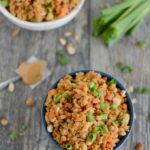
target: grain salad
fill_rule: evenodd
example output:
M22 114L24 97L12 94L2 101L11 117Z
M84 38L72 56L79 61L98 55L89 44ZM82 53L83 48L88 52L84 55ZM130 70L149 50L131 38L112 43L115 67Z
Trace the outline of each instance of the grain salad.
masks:
M45 104L45 108L46 110L45 114L45 118L47 125L47 131L50 132L55 141L63 148L67 150L113 150L116 145L122 137L126 135L129 130L129 126L128 125L130 118L126 101L127 101L126 93L124 90L120 90L116 85L116 80L109 80L105 77L103 77L98 73L92 71L85 73L81 72L77 73L75 77L67 75L62 79L58 82L56 89L51 89L48 94Z
M52 20L54 20L62 18L68 15L80 2L80 0L31 0L3 0L5 3L6 1L8 2L3 4L5 4L4 7L6 7L11 14L17 17L22 20L33 22L54 21Z

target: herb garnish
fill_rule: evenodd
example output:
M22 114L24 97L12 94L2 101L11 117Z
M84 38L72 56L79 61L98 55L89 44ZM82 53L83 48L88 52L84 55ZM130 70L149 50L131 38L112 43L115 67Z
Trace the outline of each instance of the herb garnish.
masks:
M134 91L139 94L146 94L150 92L150 89L146 87L137 87L137 89L136 87Z
M13 139L13 141L17 139L17 134L14 130L13 132L11 132L9 136L12 141Z
M127 66L123 64L123 63L119 61L119 62L116 63L116 67L117 67L124 73L132 73L133 72L133 68L131 66Z
M144 41L138 41L137 44L139 47L143 49L146 48L146 45Z
M59 52L61 51L57 52L56 54L58 57L58 61L60 65L65 66L69 64L70 62L70 60L64 52Z

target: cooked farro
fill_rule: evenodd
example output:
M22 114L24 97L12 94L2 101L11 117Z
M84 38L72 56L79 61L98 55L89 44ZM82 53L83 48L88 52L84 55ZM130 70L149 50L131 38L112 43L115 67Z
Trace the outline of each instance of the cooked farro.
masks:
M130 118L126 102L127 99L124 91L116 87L116 81L114 80L109 81L106 77L103 77L99 74L95 72L89 72L85 73L79 72L74 79L71 75L67 75L62 79L59 82L56 89L52 89L49 91L47 99L45 103L46 112L45 115L45 119L47 123L48 130L59 145L63 148L69 150L113 150L115 146L120 140L121 137L125 136L129 129L128 125Z
M10 12L12 14L22 20L24 20L34 22L52 21L57 19L62 18L69 14L80 2L80 0L31 0L9 0L9 2L7 8Z

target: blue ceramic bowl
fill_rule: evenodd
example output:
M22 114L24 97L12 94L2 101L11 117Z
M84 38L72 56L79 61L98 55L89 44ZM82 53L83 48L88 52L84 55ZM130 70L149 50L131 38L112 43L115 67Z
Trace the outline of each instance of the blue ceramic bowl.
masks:
M130 116L129 127L130 125L129 132L127 132L127 134L123 137L122 138L119 143L115 146L114 150L119 150L121 146L125 143L129 136L129 135L131 132L133 126L134 120L134 110L130 95L129 94L123 85L115 78L109 74L101 71L87 69L84 69L80 70L74 71L68 74L74 77L75 77L76 73L80 72L84 72L85 73L91 71L93 71L100 74L104 77L107 77L109 81L110 80L113 79L117 81L117 87L122 90L125 90L126 91L127 103L128 109ZM54 147L55 150L63 150L57 143L53 138L51 134L47 131L47 125L45 119L45 111L46 113L45 106L44 106L47 96L46 97L43 101L41 115L42 122L46 132L50 141ZM60 79L54 83L50 88L49 90L55 88L57 88L57 85L60 80ZM48 94L48 91L47 92Z

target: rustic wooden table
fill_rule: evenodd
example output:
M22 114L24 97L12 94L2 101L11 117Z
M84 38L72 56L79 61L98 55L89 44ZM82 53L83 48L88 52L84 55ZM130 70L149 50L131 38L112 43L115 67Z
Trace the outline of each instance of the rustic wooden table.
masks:
M88 68L106 71L111 73L124 83L135 86L150 86L150 33L150 16L149 14L137 33L130 37L125 38L112 48L109 49L104 46L100 40L91 37L92 25L92 21L99 13L99 6L107 0L94 0L90 1L87 1L80 13L73 21L61 28L56 30L43 32L34 32L21 29L20 34L16 37L11 36L12 33L17 27L11 23L4 17L0 14L0 82L1 82L16 75L14 71L21 62L33 55L37 56L39 58L47 60L49 68L51 69L52 73L51 77L49 78L33 91L27 86L25 86L21 81L15 82L15 90L12 94L6 90L0 91L0 118L7 118L9 121L9 125L5 127L0 126L0 150L51 150L55 149L51 145L44 130L41 125L40 114L42 98L46 93L50 85L54 80L71 71L81 68ZM135 94L131 96L138 98L135 106L137 118L131 135L127 143L121 148L124 150L132 150L137 142L142 142L145 146L145 150L150 150L150 95L141 95ZM58 42L59 38L62 37L65 31L75 32L82 38L75 44L77 51L76 56L71 56L71 63L68 65L63 67L58 64L56 57L56 51L59 50L64 49ZM116 68L115 63L120 60L125 64L132 66L134 68L134 72L130 74L123 74ZM25 105L25 100L30 97L33 97L36 102L36 107L30 108ZM144 51L135 44L139 40L147 42L147 47ZM11 131L16 131L18 135L18 140L12 141L8 138ZM28 125L28 130L24 133L20 135L20 125L24 123Z

